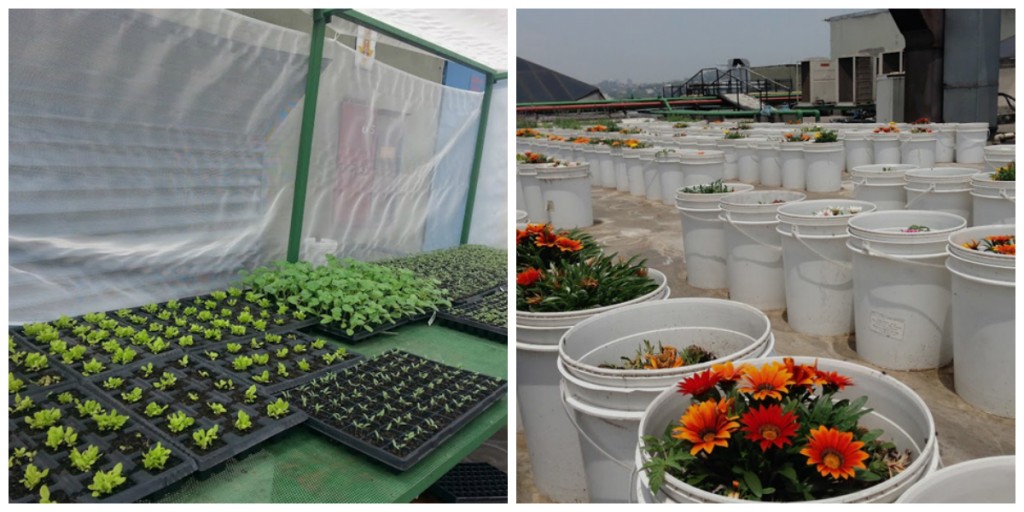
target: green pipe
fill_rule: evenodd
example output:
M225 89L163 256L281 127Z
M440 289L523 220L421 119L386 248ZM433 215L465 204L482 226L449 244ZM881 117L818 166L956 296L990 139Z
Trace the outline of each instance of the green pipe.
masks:
M589 104L626 103L659 102L696 100L719 99L715 96L690 96L688 97L662 98L617 99L597 100L563 101L547 102L517 103L516 107L556 106L571 105L582 103Z
M670 110L672 109L671 105L669 104L668 100L663 98L662 100L663 106L664 104L665 109Z
M493 75L487 74L486 82L478 127L476 143L463 221L460 244L464 245L468 243L476 192L478 184L480 168L482 161L482 156L485 139L491 101L493 84L495 81Z
M456 62L481 72L492 77L497 74L497 71L487 66L418 37L412 34L351 9L332 9L325 12L329 15L333 15L353 22L441 57L447 60Z
M287 257L288 262L297 262L299 257L303 224L305 203L312 146L316 108L321 69L326 26L330 20L331 14L320 9L313 9L313 29L311 35L311 44L308 68L297 162Z
M703 117L752 117L760 114L760 111L750 110L743 111L727 110L688 110L666 109L657 109L653 110L645 110L644 112L652 114L665 116L678 115L689 115ZM815 109L792 109L788 110L776 110L775 114L797 114L803 116L813 115L816 122L820 122L820 111Z

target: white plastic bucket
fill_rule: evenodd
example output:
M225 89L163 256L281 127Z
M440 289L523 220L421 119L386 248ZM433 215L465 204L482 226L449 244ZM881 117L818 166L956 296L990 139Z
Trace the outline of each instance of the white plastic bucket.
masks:
M516 210L516 223L517 229L525 229L525 226L529 223L528 212L521 210Z
M676 195L676 208L679 213L682 226L683 249L687 272L687 283L691 286L702 289L721 289L727 287L726 272L726 249L724 235L724 224L719 218L720 211L719 200L727 193L717 194L686 193L679 190ZM753 185L738 183L727 183L733 193L753 190Z
M844 163L843 148L843 143L839 142L827 143L819 143L809 142L804 144L804 155L806 170L806 176L805 180L806 190L810 192L836 192L841 190L842 180L842 172Z
M961 503L965 504L998 503L1015 503L1015 456L1009 455L970 460L943 468L921 479L900 496L896 503L931 503L940 504Z
M906 209L913 209L946 212L965 218L970 226L972 219L973 207L971 193L971 177L976 174L978 169L951 167L941 168L921 168L907 171L905 175L907 199Z
M855 185L854 194L855 199L874 203L877 211L896 210L904 209L907 203L904 176L907 171L917 168L913 165L901 164L875 164L856 167L851 170L852 181Z
M663 199L663 192L661 186L661 174L665 168L671 164L670 159L676 151L675 149L663 149L655 154L651 162L645 162L644 172L645 190L645 196L648 201L661 202Z
M526 211L526 204L525 195L522 184L522 180L519 173L517 171L516 176L516 209ZM517 168L518 170L518 163Z
M933 125L937 139L935 159L936 163L949 163L953 162L955 158L956 136L956 123L938 123Z
M538 172L536 178L540 182L545 206L550 224L557 229L585 228L593 225L593 216L589 166L584 164L565 167L556 167L543 169Z
M785 204L778 208L778 231L781 235L785 281L785 290L788 322L793 329L802 333L823 336L842 335L853 331L853 294L852 255L845 245L848 235L847 225L850 218L874 210L874 205L863 201L836 199L826 199ZM826 208L852 208L861 208L860 214L822 217L813 215Z
M737 156L735 139L717 139L716 144L717 148L724 152L725 158L723 174L725 180L736 180L738 176Z
M782 186L781 162L779 156L779 143L774 141L766 141L759 142L756 146L760 171L759 174L759 183L765 186L776 187Z
M525 205L524 205L530 219L539 224L547 223L549 219L545 205L540 183L537 179L537 174L538 170L544 168L551 167L555 164L517 164L517 176L521 184L522 188Z
M616 187L617 191L628 192L629 190L629 185L627 161L624 156L626 150L621 147L613 147L611 153L613 157L614 169L615 169Z
M984 172L973 175L971 179L971 192L973 207L973 223L980 226L996 224L1015 224L1015 181L993 181L992 173Z
M937 138L934 133L907 133L901 135L900 140L901 162L904 164L911 164L923 168L929 168L934 167L936 160L935 154L937 142Z
M600 144L594 146L595 157L597 161L597 167L592 166L592 173L595 181L599 182L603 188L616 188L615 177L615 167L611 152L611 148L606 145Z
M847 246L853 251L854 309L857 353L863 359L880 367L899 370L934 369L948 364L953 358L952 344L950 278L945 266L946 242L950 234L967 226L964 218L949 213L917 210L876 212L857 215L850 219ZM912 225L928 226L932 231L911 233L900 232Z
M935 472L939 462L939 448L934 419L926 403L910 388L896 379L879 371L849 362L821 358L793 357L797 364L816 365L820 370L837 372L851 378L855 384L836 394L836 399L854 400L862 396L868 396L867 406L873 411L860 418L859 424L867 429L884 429L883 439L891 440L899 451L909 450L912 454L912 460L905 470L893 477L869 488L845 495L812 502L817 503L892 503L912 485L924 477ZM669 387L650 403L642 417L638 434L636 465L641 474L639 480L648 487L641 489L638 498L646 502L671 503L738 503L743 501L700 490L667 473L659 493L653 496L641 466L650 459L642 450L642 436L661 437L670 423L677 422L690 404L691 397ZM782 362L782 358L767 358L746 361L757 366L773 361Z
M872 132L863 130L847 131L842 137L844 145L846 162L846 169L852 169L862 166L874 164L874 158L872 136Z
M986 171L991 173L1011 162L1015 162L1015 145L1011 144L1003 144L999 145L990 145L985 147L984 152L984 156L986 167Z
M899 133L873 133L871 139L874 164L901 164L901 159L900 142L898 137Z
M578 428L591 503L628 502L632 493L630 488L639 422L648 404L664 390L692 373L707 370L714 364L768 356L774 347L769 318L755 308L733 301L703 298L681 298L626 306L594 316L577 324L565 333L559 345L558 369L561 374L566 411ZM604 363L618 363L621 356L632 356L644 340L673 346L680 350L694 344L717 354L714 361L685 367L655 370L617 370L599 367Z
M676 152L665 155L659 158L659 185L661 193L661 200L663 204L669 205L673 204L675 191L682 186L685 181L683 165L679 159L679 152L687 150L676 150Z
M791 190L805 190L806 186L806 167L802 143L792 142L782 142L779 147L779 155L781 170L782 187Z
M961 163L976 164L984 162L984 150L988 138L989 128L988 123L961 123L957 126L956 133L956 147L955 154L957 163Z
M757 184L760 178L759 160L756 145L761 139L751 139L735 139L735 145L737 157L737 177L739 181L746 183Z
M1015 225L1000 225L969 228L952 234L948 242L949 257L946 263L952 278L952 318L955 391L967 402L988 413L1011 418L1015 417L1015 256L978 251L962 247L963 243L989 236L1015 234Z
M629 193L634 196L645 197L645 190L644 175L643 171L644 163L641 159L643 149L627 149L623 151L623 157L626 162Z
M683 168L683 182L681 186L692 186L724 179L724 152L712 149L700 149L698 150L681 150L678 154L678 158ZM669 204L674 204L674 198Z
M750 191L723 196L720 201L721 210L719 219L725 222L724 228L726 251L726 272L730 298L764 310L776 310L785 308L784 277L780 234L776 231L778 206L785 203L771 204L775 200L781 200L787 203L801 201L807 197L801 192L783 191Z

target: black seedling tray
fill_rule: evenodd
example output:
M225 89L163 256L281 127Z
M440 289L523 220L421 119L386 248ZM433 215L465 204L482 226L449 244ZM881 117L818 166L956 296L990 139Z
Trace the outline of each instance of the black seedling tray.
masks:
M328 375L308 385L286 392L283 396L304 398L311 428L398 471L405 471L424 459L445 441L506 394L508 382L451 367L404 352L392 350L342 371L334 376ZM327 399L333 400L335 409L326 407L318 412L316 406L326 403ZM394 389L400 383L409 393L396 395ZM474 397L459 407L453 400ZM379 378L390 378L391 382L374 382ZM407 446L412 441L418 441L414 446ZM367 420L367 414L377 415Z
M310 346L316 340L308 334L296 331L284 333L270 333L282 337L280 343L272 344L265 341L266 336L251 337L246 339L246 343L238 342L243 348L235 354L228 352L227 345L233 342L225 342L194 353L193 357L209 365L218 367L221 371L252 384L256 384L258 388L268 394L275 394L311 381L327 372L338 371L353 365L363 359L363 355L355 352L347 351L343 360L327 365L323 360L324 354L335 352L336 348L329 343L323 349L315 349ZM237 356L251 356L256 352L269 354L269 364L262 366L255 365L244 371L235 370L233 362ZM298 360L294 359L282 360L276 356L276 351L282 348L289 348L288 357L294 357L294 348L301 344L308 347L300 359L304 358L311 367L310 371L304 372L298 368ZM272 381L266 384L256 381L253 377L267 370ZM278 376L276 365L281 362L285 364L289 377ZM264 343L260 349L253 350L250 343L254 338ZM216 351L219 355L216 360L211 361L205 353L209 351Z
M62 411L58 425L72 428L79 434L74 446L84 451L88 445L95 445L102 456L88 473L78 473L69 462L70 447L62 446L56 453L45 446L46 430L32 430L24 423L24 414L9 416L9 445L11 449L24 447L37 453L32 462L40 469L48 469L49 473L42 483L48 486L51 501L64 502L91 502L122 503L133 502L166 488L196 471L196 463L158 433L129 417L124 427L116 432L103 432L96 429L95 422L79 416L74 402L60 405L56 397L63 392L71 393L78 401L95 400L107 411L114 409L125 415L124 409L93 393L88 388L69 383L30 395L36 404L29 414L37 410L56 407ZM122 464L122 475L128 479L114 490L113 494L94 498L88 488L96 470L111 470L118 463ZM10 501L14 503L30 503L39 501L38 485L32 492L15 496L25 489L18 481L23 473L24 460L19 458L19 464L9 472ZM142 454L158 442L173 451L163 470L153 474L142 466Z
M39 353L46 357L48 366L42 370L30 371L21 363L14 362L9 351L9 372L24 383L24 389L17 394L28 394L46 390L69 382L73 383L79 381L79 376L75 375L62 364L56 364L53 357L44 348L32 345L19 336L15 336L11 330L11 337L14 341L14 349L19 352L27 352L20 357L24 358L29 353ZM14 394L9 387L8 394Z
M444 311L439 312L437 317L443 325L485 338L507 343L508 328L485 323L469 316L466 312L471 312L479 308L485 307L487 300L507 300L507 286L499 285L484 292L469 298Z
M504 283L499 283L482 290L480 290L464 297L459 298L458 300L452 300L452 308L463 305L479 301L483 298L494 293L501 292L507 292L507 285Z
M459 463L430 487L430 492L443 502L452 503L508 503L508 479L505 473L487 463Z
M390 331L399 327L424 320L430 317L430 313L425 313L406 317L395 322L389 324L378 326L372 331L366 331L365 329L357 330L354 335L350 336L344 331L327 324L322 324L318 323L313 326L314 329L329 335L343 342L351 344L359 342L379 334Z
M243 393L250 384L215 367L191 358L186 368L181 368L175 359L166 356L155 361L151 378L143 377L141 366L132 370L118 372L117 376L125 379L124 385L118 390L107 390L93 384L95 390L115 402L133 418L168 439L170 444L196 461L199 470L204 471L215 467L227 460L254 447L272 437L304 422L307 415L291 404L289 415L279 419L270 418L266 412L267 404L274 401L268 394L257 391L255 403L244 404ZM195 446L192 435L199 428L206 430L218 424L218 437L213 448L204 451ZM167 416L180 410L196 421L183 432L176 433L169 430ZM172 390L157 390L153 385L165 371L176 376L177 382ZM245 433L237 432L233 425L240 409L250 416L253 426ZM137 387L143 389L143 399L129 405L122 399L121 393ZM148 402L169 406L159 416L149 417L144 412ZM221 403L227 410L226 414L214 415L207 404L212 402ZM215 385L219 381L233 381L233 389L217 389ZM192 401L188 393L196 393L198 400Z

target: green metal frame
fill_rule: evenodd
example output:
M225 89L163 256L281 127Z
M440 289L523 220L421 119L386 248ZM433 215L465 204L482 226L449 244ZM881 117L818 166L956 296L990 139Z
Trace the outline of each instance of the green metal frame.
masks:
M301 245L303 220L314 129L315 115L326 26L334 15L444 58L485 74L485 86L467 197L459 244L466 244L468 240L479 177L484 142L488 120L493 84L500 80L507 80L507 72L499 72L485 65L434 44L402 30L350 9L314 9L310 55L296 172L287 257L288 262L298 262Z

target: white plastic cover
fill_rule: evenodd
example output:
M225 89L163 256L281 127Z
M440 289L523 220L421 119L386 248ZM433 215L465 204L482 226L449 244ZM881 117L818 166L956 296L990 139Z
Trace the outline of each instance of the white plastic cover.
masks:
M508 221L507 195L508 187L508 164L509 156L507 140L508 128L508 82L504 80L495 84L493 88L480 175L477 190L469 238L468 243L486 245L505 249L508 244L510 225Z
M15 10L10 12L10 168L9 272L10 322L17 323L136 305L209 291L226 285L240 270L286 257L309 44L309 36L222 10ZM354 67L352 51L328 40L323 68L304 234L338 239L337 255L364 258L420 251L429 239L460 229L482 94L451 89L403 74L378 62L365 69ZM426 229L425 219L436 220L436 235ZM503 130L490 132L504 146ZM485 214L473 220L489 223Z

